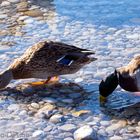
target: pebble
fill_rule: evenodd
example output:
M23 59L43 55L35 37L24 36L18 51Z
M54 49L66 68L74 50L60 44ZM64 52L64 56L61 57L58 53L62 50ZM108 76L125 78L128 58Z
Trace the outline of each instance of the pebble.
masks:
M55 123L55 124L61 122L63 118L63 115L59 114L57 114L53 115L50 119L50 122Z
M74 132L74 139L77 140L95 140L96 139L95 136L95 132L94 131L90 126L86 125L78 129Z
M70 97L74 99L81 97L81 94L79 93L72 93L68 95Z
M110 122L108 121L102 121L99 123L103 126L105 126L105 127L110 125Z
M20 109L19 105L17 104L12 104L8 106L8 110L14 111Z
M40 130L35 130L37 131L33 132L32 137L35 137L33 138L38 137L42 137L44 135L44 131Z
M48 126L44 128L44 132L48 132L52 130L54 128L52 126L48 125Z
M60 125L59 129L65 131L69 131L69 132L76 129L76 126L73 124L66 124L61 126Z
M43 101L49 103L54 104L58 101L55 99L50 97L47 97L43 98Z
M9 6L10 4L11 3L7 1L3 1L1 4L1 6L5 7L3 6Z
M126 126L127 123L126 120L121 120L117 122L118 123L113 124L106 128L106 132L110 133L108 132L113 131L121 128Z
M65 103L73 103L73 100L71 99L62 99L61 101Z
M119 136L112 136L114 137L110 137L109 140L123 140L123 138Z
M40 108L39 104L35 103L31 103L31 106L36 109L39 109Z
M19 3L21 1L19 0L7 0L11 3Z
M25 15L34 17L43 16L43 12L42 11L38 9L33 9L35 10L25 11L24 13Z
M73 138L69 137L65 138L63 139L65 140L75 140Z
M6 14L1 14L0 17L0 19L4 19L8 17L7 16Z
M140 126L138 126L137 128L136 126L136 130L139 134L140 132Z

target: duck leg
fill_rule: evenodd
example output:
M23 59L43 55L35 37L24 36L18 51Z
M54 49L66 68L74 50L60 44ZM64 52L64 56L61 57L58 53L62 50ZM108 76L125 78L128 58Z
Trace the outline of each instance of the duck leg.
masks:
M58 82L59 81L59 77L57 76L53 76L55 77L47 77L49 78L45 81L40 81L29 83L31 86L39 86L49 84L53 84Z

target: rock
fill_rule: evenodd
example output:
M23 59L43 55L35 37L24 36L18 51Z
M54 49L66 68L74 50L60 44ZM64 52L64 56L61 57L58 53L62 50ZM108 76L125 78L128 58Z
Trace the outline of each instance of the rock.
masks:
M45 104L45 106L38 110L42 112L54 110L55 108L55 106L51 104Z
M28 7L28 2L23 2L25 1L21 2L17 4L17 8L19 12L23 12L27 11Z
M102 121L99 123L103 126L109 126L110 124L110 122L108 121Z
M53 98L49 97L46 97L42 99L44 100L42 101L53 104L57 102L57 100Z
M70 97L74 99L81 97L81 94L79 93L72 93L68 95Z
M74 132L74 139L77 140L95 140L96 138L95 139L95 134L93 130L89 125L86 125L78 129Z
M50 119L50 122L54 123L58 123L62 121L63 117L63 115L59 114L55 114L57 115L53 115Z
M40 108L39 104L35 103L31 103L31 107L36 108L34 109L39 109Z
M19 108L20 108L18 104L12 104L8 106L8 110L12 111L19 110Z
M71 131L77 128L76 127L74 124L66 124L61 126L58 128L64 131Z
M26 110L22 110L19 114L19 116L23 116L27 115L27 111Z
M73 100L71 99L62 99L61 101L64 103L73 103Z
M73 138L69 137L65 138L63 139L65 140L75 140Z
M44 132L48 132L52 130L54 128L52 126L48 126L44 128Z
M33 9L35 10L25 11L24 13L25 15L34 17L43 16L43 12L42 11L38 9Z
M123 138L119 136L112 136L114 137L110 137L109 140L123 140Z
M4 19L8 17L7 16L6 14L0 14L0 19Z
M21 1L19 0L7 0L11 3L19 3Z
M113 131L126 126L127 123L126 120L121 120L117 122L118 123L113 124L106 128L106 132L108 132Z
M140 133L140 126L139 126L135 128L136 130L136 132Z
M1 6L5 7L3 6L9 6L10 4L11 3L7 1L3 1L1 4Z
M44 135L44 131L40 130L36 130L32 135L32 137L36 138L34 137L40 137Z

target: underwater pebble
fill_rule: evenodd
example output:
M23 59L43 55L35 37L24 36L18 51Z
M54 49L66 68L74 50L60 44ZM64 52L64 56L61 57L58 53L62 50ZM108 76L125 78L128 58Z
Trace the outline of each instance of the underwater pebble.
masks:
M49 121L56 124L57 123L61 122L63 117L63 115L59 114L55 114L57 115L54 115L51 117Z
M123 140L123 138L119 136L112 136L114 137L110 137L109 140Z
M76 126L73 124L67 124L60 126L59 129L65 131L71 131L76 129Z
M44 131L40 130L35 130L37 131L33 132L32 137L36 138L34 137L40 137L44 135Z
M62 99L61 101L65 103L73 103L73 100L71 99Z
M57 100L53 98L49 97L45 97L44 99L43 97L43 101L48 103L52 103L53 104L57 102Z
M91 140L95 140L95 133L91 127L87 125L85 126L84 126L78 129L74 132L74 139L77 140L85 140L83 139L87 140L85 139L89 140L87 139Z
M39 104L35 103L31 103L31 106L36 109L39 109L40 108Z
M12 104L8 106L8 110L14 111L20 109L19 105L17 104Z

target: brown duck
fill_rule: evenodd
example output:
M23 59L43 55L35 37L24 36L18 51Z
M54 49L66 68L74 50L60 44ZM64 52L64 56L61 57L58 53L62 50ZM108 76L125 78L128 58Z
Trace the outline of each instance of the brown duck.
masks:
M97 59L93 57L88 57L93 54L95 53L89 50L80 48L70 45L68 45L64 43L49 41L43 41L34 45L28 49L26 51L22 56L17 59L11 64L7 70L0 74L0 89L1 89L7 86L12 79L21 79L32 78L47 79L46 81L40 82L35 82L31 84L36 85L38 85L47 83L51 81L55 81L58 80L57 76L62 75L75 73L76 72L86 64L87 64Z

